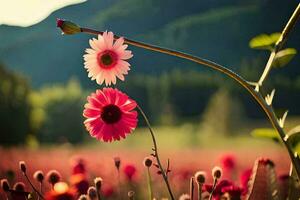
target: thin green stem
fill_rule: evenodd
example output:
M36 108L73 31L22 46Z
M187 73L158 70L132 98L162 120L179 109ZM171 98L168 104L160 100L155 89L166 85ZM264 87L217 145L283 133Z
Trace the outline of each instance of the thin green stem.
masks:
M194 198L194 177L191 177L190 180L190 188L189 186L190 192L189 190L190 195L190 199L193 200Z
M147 125L150 132L153 143L154 149L153 147L155 157L160 170L163 178L168 190L170 196L172 200L174 200L175 199L170 186L166 172L162 166L161 162L159 157L157 144L155 136L152 128L148 119L146 115L142 109L138 104L137 107L144 119Z
M202 188L203 184L197 183L198 189L198 200L202 200Z
M296 23L300 15L300 2L287 23L280 36L275 45L274 49L272 50L267 63L263 72L257 84L257 87L263 86L262 85L264 81L267 77L272 68L272 65L273 63L277 52L281 50L283 46L287 39L287 37Z
M150 171L150 169L151 168L147 167L147 180L148 188L149 196L149 200L153 200L153 196L152 183Z
M216 178L214 178L214 181L211 193L210 192L209 200L212 200L213 194L215 190L217 183L218 179Z
M23 174L28 182L32 188L37 194L41 199L45 199L41 193L37 190L31 182L26 173L27 172L23 172Z

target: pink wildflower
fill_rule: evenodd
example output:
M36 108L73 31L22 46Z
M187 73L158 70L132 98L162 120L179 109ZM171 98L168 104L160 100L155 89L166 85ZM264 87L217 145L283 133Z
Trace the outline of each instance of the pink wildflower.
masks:
M111 85L111 83L116 84L116 77L117 77L124 82L124 75L128 74L130 64L126 60L133 56L131 51L125 49L129 46L124 44L124 40L122 37L113 42L114 38L114 34L111 32L104 32L103 35L98 35L98 39L93 38L89 41L91 48L86 49L86 53L88 53L84 55L84 63L85 67L89 73L88 75L92 80L96 80L97 84L102 84L104 81L106 85Z

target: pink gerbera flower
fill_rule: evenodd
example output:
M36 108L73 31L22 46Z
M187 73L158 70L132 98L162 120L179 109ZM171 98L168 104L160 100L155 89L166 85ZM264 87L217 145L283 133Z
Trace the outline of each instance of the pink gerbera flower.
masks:
M82 57L84 57L84 65L88 72L88 76L93 80L96 80L97 84L102 84L104 81L106 85L111 85L111 83L116 84L116 77L117 77L124 82L124 75L128 74L130 64L126 60L133 56L131 51L125 49L129 46L124 44L124 40L122 37L118 39L114 42L114 36L112 32L104 32L103 35L98 35L98 39L93 38L89 41L91 48L86 49L86 54Z
M93 93L87 98L88 102L85 106L85 109L82 115L87 118L84 123L91 136L96 138L105 142L115 140L120 140L120 138L125 138L127 134L131 133L135 129L137 125L137 112L133 110L135 109L137 105L135 101L131 99L125 94L116 89L110 88L105 88L102 90L97 90L96 93Z

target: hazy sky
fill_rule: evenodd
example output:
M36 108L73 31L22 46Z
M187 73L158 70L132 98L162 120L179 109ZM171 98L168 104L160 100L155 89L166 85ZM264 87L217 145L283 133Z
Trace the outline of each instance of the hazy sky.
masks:
M52 12L58 9L68 5L79 3L86 1L87 0L0 0L0 25L3 24L19 26L29 26L39 22L46 18Z

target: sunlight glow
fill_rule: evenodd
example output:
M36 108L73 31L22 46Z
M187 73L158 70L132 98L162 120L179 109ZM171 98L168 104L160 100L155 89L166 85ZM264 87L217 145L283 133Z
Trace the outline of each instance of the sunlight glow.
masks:
M50 15L54 11L69 5L81 3L87 0L0 0L0 25L4 24L9 25L20 26L24 27L33 25L41 21Z

